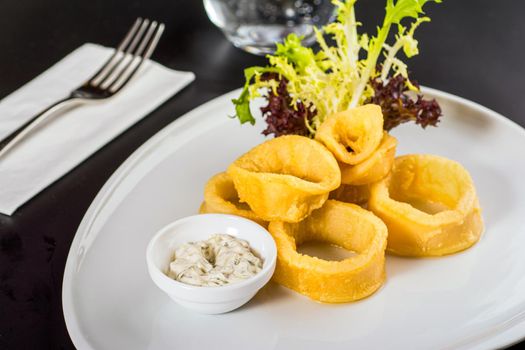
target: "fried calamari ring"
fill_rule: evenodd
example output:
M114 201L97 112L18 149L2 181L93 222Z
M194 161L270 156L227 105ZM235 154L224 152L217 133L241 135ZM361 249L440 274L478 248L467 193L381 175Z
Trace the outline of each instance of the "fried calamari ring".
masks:
M407 155L396 158L392 171L385 179L372 185L369 203L369 208L386 223L389 233L387 250L395 254L407 256L440 256L457 252L468 248L478 241L483 229L483 223L479 204L474 185L469 174L459 163L442 157L431 155Z
M331 153L321 144L304 136L290 135L269 140L257 146L239 158L229 166L227 171L234 183L241 202L246 202L259 218L269 221L297 222L309 215L311 211L322 206L327 199L329 192L337 188L340 184L340 171L337 162Z
M370 194L369 185L362 185L358 186L348 185L344 185L342 184L339 188L331 192L328 199L332 199L343 202L356 204L362 206L366 206L368 202Z
M363 185L378 181L385 177L389 173L394 161L397 143L397 139L385 132L381 142L378 147L370 156L360 163L355 165L349 165L344 163L340 163L341 173L341 183L349 185Z
M316 139L321 142L332 152L339 162L351 165L357 164L363 161L371 155L378 147L383 137L383 118L381 109L378 105L368 104L342 112L336 113L327 117L324 122L320 125L316 133Z
M215 175L207 182L204 194L204 201L201 206L199 212L202 213L213 213L230 214L240 216L252 220L265 227L267 227L268 223L257 216L246 203L240 203L237 192L231 179L227 173L223 172Z
M383 283L385 279L385 252L387 236L387 229L383 222L370 212L356 205L332 200L328 200L323 207L315 211L301 223L270 222L269 230L275 240L278 249L277 266L273 277L276 282L318 301L333 303L349 302L364 298L375 292ZM297 253L297 246L304 242L313 240L329 242L358 254L341 261L329 261Z

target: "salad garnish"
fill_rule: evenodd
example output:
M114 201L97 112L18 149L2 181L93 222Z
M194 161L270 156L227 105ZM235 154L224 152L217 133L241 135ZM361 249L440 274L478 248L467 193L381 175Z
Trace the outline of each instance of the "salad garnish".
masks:
M319 29L315 28L316 39L320 49L316 52L302 45L301 38L291 33L277 48L273 55L268 55L269 65L265 67L256 66L245 69L245 85L239 97L233 100L237 117L241 123L256 123L250 109L250 101L263 96L268 102L261 110L268 126L262 133L268 135L298 134L313 137L318 127L328 115L364 104L371 103L380 105L384 116L384 129L389 130L402 123L412 121L423 127L437 125L441 116L441 108L435 99L424 99L420 93L418 83L410 79L407 66L397 55L402 50L407 58L418 54L418 43L414 36L415 31L422 23L430 21L429 17L424 16L423 7L427 2L441 3L441 0L387 0L384 20L374 36L358 33L359 24L356 20L354 6L357 0L332 0L337 9L337 20ZM393 45L386 43L393 28L397 28Z

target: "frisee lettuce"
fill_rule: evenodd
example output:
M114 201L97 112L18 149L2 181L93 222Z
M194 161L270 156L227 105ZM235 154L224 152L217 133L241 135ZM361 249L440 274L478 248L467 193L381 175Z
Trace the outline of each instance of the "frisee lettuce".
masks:
M250 109L250 102L262 94L276 96L280 80L286 81L286 101L290 101L290 107L296 110L300 107L312 109L305 118L305 125L311 137L327 115L372 101L378 89L376 82L380 81L386 86L391 77L401 76L407 90L418 91L418 85L410 82L406 64L396 56L402 50L408 58L418 54L418 43L414 36L414 32L421 23L430 21L429 17L424 16L423 7L427 2L441 3L441 0L387 0L383 22L374 36L358 33L354 7L356 0L332 0L337 9L337 20L315 31L316 38L320 48L318 52L302 45L301 40L297 35L291 34L279 45L273 55L268 55L269 63L268 67L250 67L245 70L245 85L239 98L232 100L235 106L236 114L241 123L256 123ZM393 27L397 27L394 45L385 44ZM329 45L324 36L330 36L336 45ZM402 20L412 20L409 27L402 24ZM268 74L277 79L267 79Z

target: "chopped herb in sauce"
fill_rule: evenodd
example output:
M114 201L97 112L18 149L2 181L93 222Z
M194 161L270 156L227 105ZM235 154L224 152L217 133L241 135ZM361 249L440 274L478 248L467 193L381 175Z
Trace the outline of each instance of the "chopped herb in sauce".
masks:
M214 234L206 241L190 242L182 245L176 249L174 258L169 267L168 276L178 281L188 284L198 286L220 286L241 281L253 276L261 270L263 264L261 259L254 254L248 242L226 234Z

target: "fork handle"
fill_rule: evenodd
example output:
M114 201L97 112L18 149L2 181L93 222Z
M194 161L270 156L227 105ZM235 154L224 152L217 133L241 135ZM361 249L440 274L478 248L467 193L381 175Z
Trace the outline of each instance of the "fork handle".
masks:
M52 105L48 107L32 118L10 134L0 142L0 159L11 150L15 146L21 142L24 138L39 126L49 119L54 113L62 108L69 102L73 100L79 100L73 96L69 96L65 98L60 100Z

